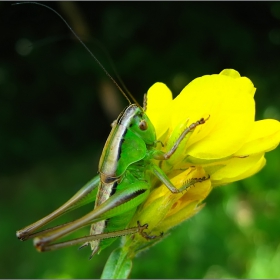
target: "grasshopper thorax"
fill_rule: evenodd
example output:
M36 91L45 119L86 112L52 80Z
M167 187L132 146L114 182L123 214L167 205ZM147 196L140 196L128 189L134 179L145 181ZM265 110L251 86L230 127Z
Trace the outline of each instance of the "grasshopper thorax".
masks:
M131 163L141 160L146 154L147 148L154 147L156 140L156 135L154 127L148 117L141 108L134 104L131 104L121 113L116 122L114 122L109 136L103 149L99 164L99 171L104 181L117 181Z
M155 130L153 125L146 114L145 113L141 108L134 104L132 104L126 108L123 114L123 117L121 117L120 122L121 122L125 119L127 115L131 115L131 116L128 128L129 129L138 136L144 141L146 145L150 146L154 146L154 145L156 141L156 135Z

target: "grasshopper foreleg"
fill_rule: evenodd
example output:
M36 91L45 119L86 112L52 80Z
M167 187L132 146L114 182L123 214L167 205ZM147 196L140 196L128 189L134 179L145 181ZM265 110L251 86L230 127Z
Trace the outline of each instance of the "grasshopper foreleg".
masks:
M166 185L167 188L173 193L178 193L183 191L190 187L190 186L196 184L194 183L202 182L210 178L210 176L206 178L207 177L199 178L193 178L184 184L181 188L177 189L172 183L168 177L162 170L161 168L156 165L152 164L151 167L152 171L159 180ZM180 144L188 133L192 131L198 126L204 124L210 117L209 115L206 119L202 118L196 122L192 124L185 129L184 130L176 141L175 143L169 151L165 153L158 151L153 155L154 159L161 160L168 160L175 152Z
M176 141L175 143L169 151L165 153L159 154L155 154L155 156L154 158L158 160L167 160L174 154L177 149L179 145L188 133L192 131L198 126L204 124L210 117L209 115L206 119L202 118L196 122L194 123L193 123L185 129L184 130Z

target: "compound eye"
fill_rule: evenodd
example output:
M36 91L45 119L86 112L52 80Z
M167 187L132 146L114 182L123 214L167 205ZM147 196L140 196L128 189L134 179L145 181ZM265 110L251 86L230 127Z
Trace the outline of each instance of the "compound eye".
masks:
M144 131L147 130L148 126L147 127L147 122L145 120L141 120L139 124L139 126L140 130Z

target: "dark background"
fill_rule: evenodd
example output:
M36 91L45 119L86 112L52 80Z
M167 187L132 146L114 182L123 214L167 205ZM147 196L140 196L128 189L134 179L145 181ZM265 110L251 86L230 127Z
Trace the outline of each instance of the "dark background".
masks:
M96 174L98 161L103 146L110 130L110 124L128 103L72 34L60 18L48 9L34 5L23 5L11 6L11 2L0 2L0 9L0 131L0 185L1 189L0 278L98 278L113 247L109 248L89 261L90 249L77 251L76 247L41 254L35 251L31 241L22 243L15 238L15 231L37 220L57 207ZM280 88L280 2L59 2L44 2L61 14L81 37L110 73L114 73L96 38L105 46L126 85L141 104L144 94L152 84L158 81L166 83L176 96L190 80L203 75L218 73L225 68L233 68L251 79L257 88L256 99L257 119L274 118L279 120ZM280 225L279 221L280 207L279 175L280 163L279 149L267 154L267 166L258 174L248 179L214 190L206 200L207 206L195 217L172 231L170 236L135 260L131 278L278 278L280 274ZM61 219L62 222L79 217L94 207L90 205ZM87 228L78 232L76 236L89 234Z

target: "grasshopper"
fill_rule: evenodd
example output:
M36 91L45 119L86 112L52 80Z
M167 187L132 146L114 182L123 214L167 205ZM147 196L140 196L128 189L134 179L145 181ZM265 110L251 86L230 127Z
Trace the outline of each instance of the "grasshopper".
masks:
M126 228L138 207L147 199L151 188L151 177L154 176L173 193L182 192L192 185L208 178L196 178L177 189L158 165L154 163L154 159L160 162L170 159L186 135L192 131L199 125L203 124L207 119L201 119L185 128L171 149L167 153L157 149L157 138L154 127L145 112L147 105L147 101L145 97L143 108L137 104L132 104L127 96L115 81L61 16L53 10L57 14L61 17L73 33L88 51L128 100L130 104L113 123L111 131L103 149L98 168L98 175L91 180L63 205L53 212L36 222L18 231L16 236L23 241L34 237L34 246L39 251L47 251L61 248L76 244L84 243L82 247L90 244L92 252L91 257L95 254L108 246L119 236L138 233L147 239L153 239L157 236L150 236L144 231L148 227L147 223L142 226L139 221L137 227ZM72 222L52 228L38 232L40 228L60 216L95 200L94 209L84 216ZM83 237L65 242L55 243L58 239L82 227L91 225L89 236ZM42 4L36 3L40 5L52 9Z

